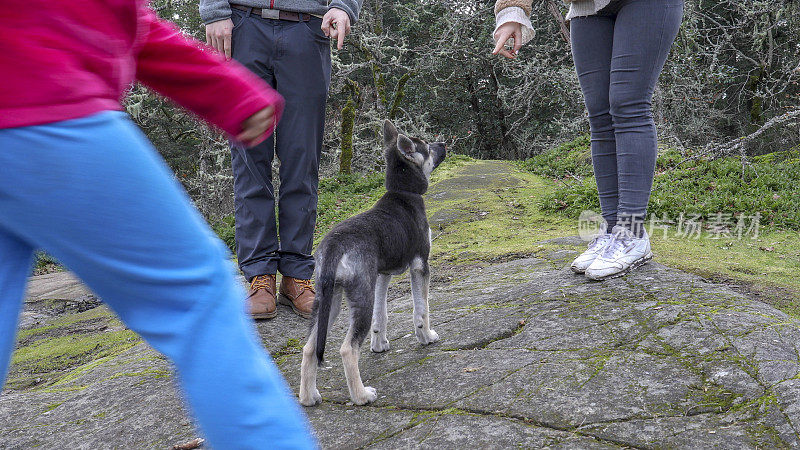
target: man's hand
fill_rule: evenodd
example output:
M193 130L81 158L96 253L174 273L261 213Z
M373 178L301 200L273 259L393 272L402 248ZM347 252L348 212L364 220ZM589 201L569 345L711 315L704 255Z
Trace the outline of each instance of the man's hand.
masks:
M232 36L233 23L231 19L225 19L220 21L210 23L206 25L206 43L221 53L225 55L226 60L231 60L232 45L231 34Z
M351 32L351 25L349 15L343 10L336 8L332 8L324 15L321 27L326 36L337 40L337 49L341 50L343 47L345 37Z
M515 58L517 53L522 45L522 33L521 24L516 22L506 22L498 28L494 34L494 38L496 45L491 54L499 54L511 59ZM509 50L504 48L509 38L513 38L513 49Z
M273 125L274 119L274 108L270 106L257 112L245 120L242 124L242 132L236 136L237 140L247 145L247 147L252 147L262 142L266 139L265 132Z

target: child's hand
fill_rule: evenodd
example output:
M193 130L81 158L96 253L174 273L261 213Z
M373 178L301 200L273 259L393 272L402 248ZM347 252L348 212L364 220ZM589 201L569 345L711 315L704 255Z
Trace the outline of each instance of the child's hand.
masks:
M252 147L264 141L267 137L265 133L274 125L274 108L271 105L257 112L245 120L242 124L242 132L235 138L249 147Z

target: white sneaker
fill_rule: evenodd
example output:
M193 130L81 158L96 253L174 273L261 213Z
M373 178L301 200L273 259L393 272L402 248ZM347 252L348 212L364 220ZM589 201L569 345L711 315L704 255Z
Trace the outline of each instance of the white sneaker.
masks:
M570 267L572 271L579 274L583 274L592 263L603 251L611 239L611 235L607 233L607 229L605 224L602 224L599 232L590 242L587 249L573 261Z
M628 228L620 226L615 226L611 234L612 238L603 251L590 265L585 271L585 275L592 280L603 280L621 276L651 260L653 256L648 235L644 229L642 238L637 238Z

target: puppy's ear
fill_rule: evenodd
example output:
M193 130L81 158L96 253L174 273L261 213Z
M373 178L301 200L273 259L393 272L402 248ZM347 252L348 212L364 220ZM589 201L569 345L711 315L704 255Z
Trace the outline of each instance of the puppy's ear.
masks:
M387 120L383 124L384 142L385 146L388 146L394 144L398 137L398 132L396 128L391 121Z
M397 147L400 154L407 159L413 162L418 163L415 159L416 152L415 151L415 147L413 141L403 134L399 134L397 140Z

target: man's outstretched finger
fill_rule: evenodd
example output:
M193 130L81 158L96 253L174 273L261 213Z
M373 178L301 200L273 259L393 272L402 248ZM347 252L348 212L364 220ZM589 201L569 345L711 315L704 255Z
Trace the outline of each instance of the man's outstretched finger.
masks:
M338 29L334 27L330 27L329 30L329 37L332 39L337 39L338 41L338 35L339 33Z
M346 31L344 30L339 30L340 25L337 22L337 41L338 41L337 45L337 49L340 50L343 48L344 41L346 33Z

